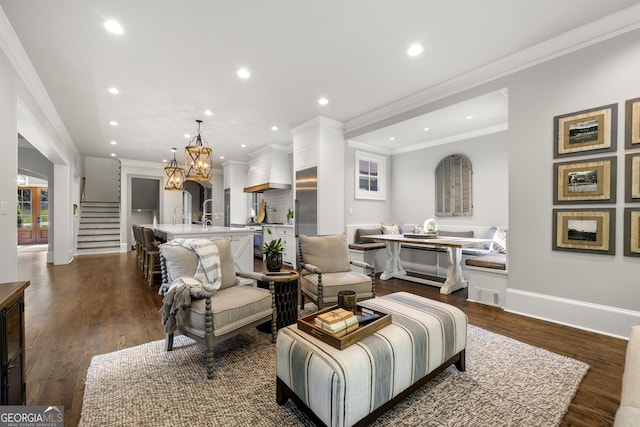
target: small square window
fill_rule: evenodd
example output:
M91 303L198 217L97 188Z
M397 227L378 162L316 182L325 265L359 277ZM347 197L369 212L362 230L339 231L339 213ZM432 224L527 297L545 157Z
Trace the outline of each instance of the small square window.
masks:
M364 152L356 151L356 155L355 198L363 199L386 200L385 175L386 157Z

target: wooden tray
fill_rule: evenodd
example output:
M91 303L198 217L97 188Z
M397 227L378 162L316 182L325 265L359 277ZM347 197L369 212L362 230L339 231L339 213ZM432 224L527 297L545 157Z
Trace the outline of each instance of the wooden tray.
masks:
M297 321L297 328L313 336L337 349L342 350L350 346L360 340L370 335L391 323L392 319L390 314L380 312L372 309L367 309L380 316L380 318L364 326L360 326L355 330L341 337L337 337L329 332L317 326L314 321L317 316L323 313L328 312L337 308L337 305L300 318ZM361 314L360 306L357 306L356 314Z

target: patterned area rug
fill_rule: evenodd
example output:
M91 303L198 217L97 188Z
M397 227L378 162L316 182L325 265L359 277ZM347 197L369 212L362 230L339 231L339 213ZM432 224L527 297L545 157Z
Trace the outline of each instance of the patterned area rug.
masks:
M172 352L164 352L164 341L157 341L93 358L87 374L80 426L106 425L171 426L179 425L200 426L314 426L290 401L281 407L275 403L275 344L271 344L268 334L252 331L219 344L216 348L216 370L214 379L206 380L204 346L184 336L176 336ZM468 329L467 371L461 374L452 366L378 419L373 426L552 426L560 424L581 380L589 368L586 364L487 331L470 325Z

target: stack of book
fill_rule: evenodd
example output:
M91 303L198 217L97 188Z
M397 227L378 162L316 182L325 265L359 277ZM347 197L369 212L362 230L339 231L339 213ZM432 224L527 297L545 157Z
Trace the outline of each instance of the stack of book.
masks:
M359 325L357 317L350 311L339 308L319 315L314 320L317 326L329 332L337 337L341 337L356 330Z

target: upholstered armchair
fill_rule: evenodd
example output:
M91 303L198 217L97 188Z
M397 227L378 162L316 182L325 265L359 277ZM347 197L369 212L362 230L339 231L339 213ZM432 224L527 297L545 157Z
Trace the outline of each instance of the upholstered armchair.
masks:
M359 301L375 297L375 284L374 267L367 263L349 260L348 246L345 233L339 235L321 236L299 236L299 254L300 258L298 267L300 271L300 307L304 308L305 297L314 302L320 309L337 304L338 292L345 290L355 291L357 300ZM351 270L351 265L363 268L367 274L362 274Z
M220 287L213 295L191 300L191 304L183 309L184 316L183 323L176 322L177 331L197 341L204 343L206 347L206 360L207 378L212 379L214 370L214 345L244 331L266 322L271 322L272 343L276 341L276 313L273 281L262 274L250 272L235 272L234 261L229 239L213 241L219 255L221 276ZM165 294L173 282L180 278L194 278L200 262L199 256L192 250L168 242L160 246L160 254L162 278L160 293ZM165 323L166 343L166 351L172 351L174 332L168 331ZM269 290L253 286L253 280L259 280L269 284ZM240 283L237 276L252 279L249 285Z

